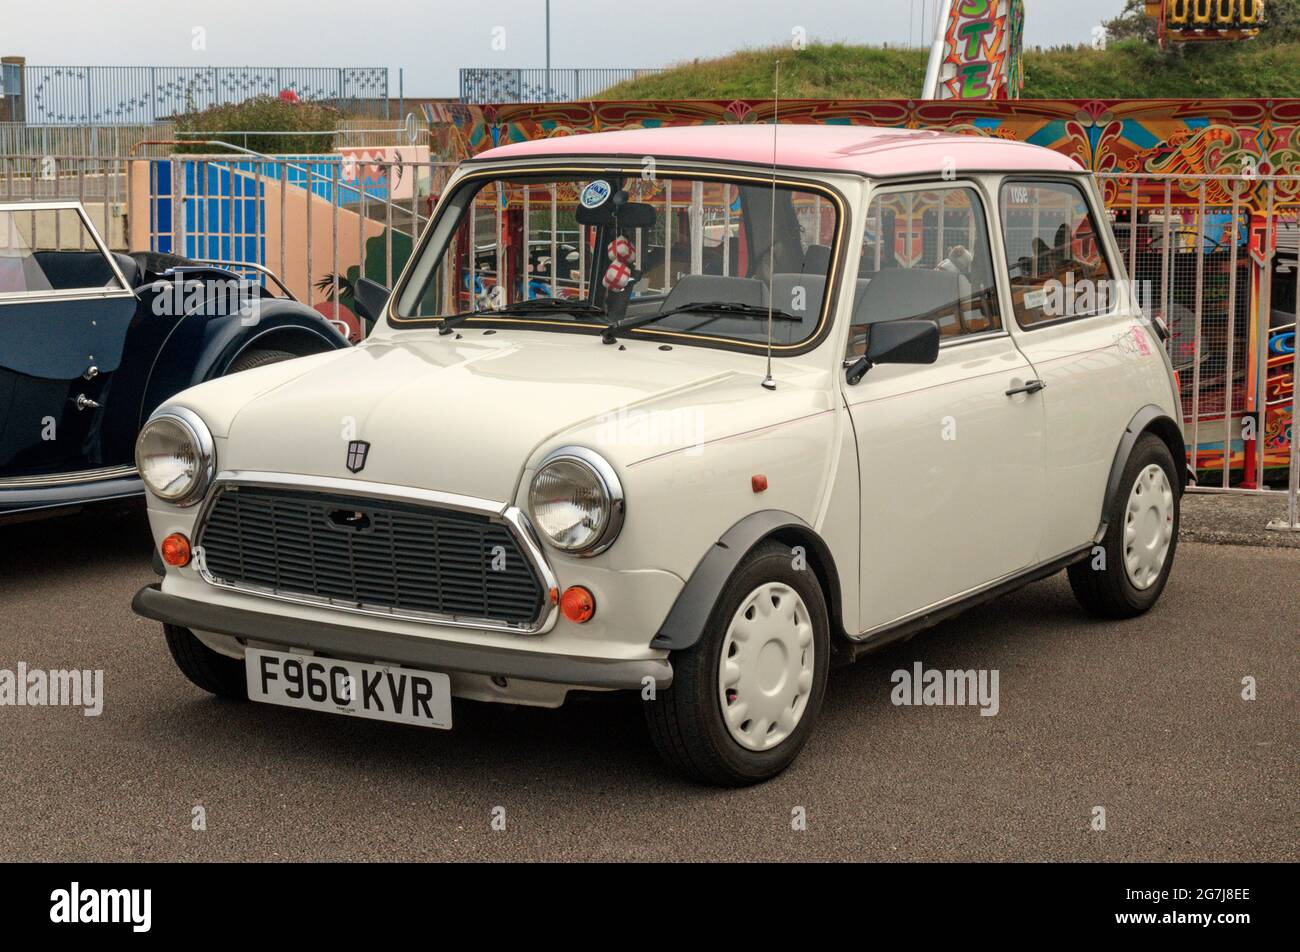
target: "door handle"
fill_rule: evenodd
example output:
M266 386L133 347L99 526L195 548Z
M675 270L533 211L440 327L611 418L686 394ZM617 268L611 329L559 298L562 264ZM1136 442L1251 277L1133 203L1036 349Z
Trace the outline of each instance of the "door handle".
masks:
M1037 379L1026 381L1024 385L1007 390L1005 393L1008 397L1024 393L1029 394L1036 393L1044 389L1046 385L1044 381Z

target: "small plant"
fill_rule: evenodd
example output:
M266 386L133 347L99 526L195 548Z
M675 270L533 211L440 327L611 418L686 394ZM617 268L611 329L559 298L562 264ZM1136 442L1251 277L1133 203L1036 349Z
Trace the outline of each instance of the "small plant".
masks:
M331 151L334 137L316 133L335 132L341 116L335 108L300 99L292 90L286 90L277 96L259 96L234 104L224 104L176 116L177 138L183 140L219 140L264 154L313 154ZM209 154L233 151L222 147L196 142L176 147L178 153Z

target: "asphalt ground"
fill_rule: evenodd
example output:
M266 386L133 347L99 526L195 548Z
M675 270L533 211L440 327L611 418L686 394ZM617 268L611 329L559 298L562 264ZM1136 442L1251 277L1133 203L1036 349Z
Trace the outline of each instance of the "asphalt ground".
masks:
M1279 492L1264 494L1193 492L1184 495L1181 508L1182 538L1200 542L1239 545L1300 548L1300 531L1280 531L1268 528L1271 522L1290 526L1286 495Z
M444 732L211 698L186 682L170 661L158 626L130 613L135 589L153 580L145 518L139 511L122 515L89 514L0 530L0 669L103 669L105 701L98 718L69 707L0 707L0 860L625 860L1298 860L1297 745L1300 550L1184 543L1163 600L1147 616L1121 624L1091 621L1077 609L1063 574L1030 586L832 674L826 705L804 754L786 774L760 787L726 792L695 786L665 772L648 742L635 699L581 699L554 711L455 702L455 730ZM1000 712L987 718L974 707L908 707L891 704L891 673L919 662L936 669L997 669ZM1255 679L1257 699L1241 698L1246 677ZM1105 809L1105 830L1093 829L1097 806ZM192 829L199 806L207 829Z

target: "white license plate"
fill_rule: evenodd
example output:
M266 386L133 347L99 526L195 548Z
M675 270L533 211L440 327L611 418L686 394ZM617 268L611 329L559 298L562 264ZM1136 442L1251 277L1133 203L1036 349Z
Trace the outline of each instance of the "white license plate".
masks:
M400 667L339 660L249 648L245 653L247 686L250 699L261 702L442 729L452 728L450 680L447 674L421 671Z

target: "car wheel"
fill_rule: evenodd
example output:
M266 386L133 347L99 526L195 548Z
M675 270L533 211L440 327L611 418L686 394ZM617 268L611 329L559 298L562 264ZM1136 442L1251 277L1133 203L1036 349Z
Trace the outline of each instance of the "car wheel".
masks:
M1178 483L1173 456L1162 440L1150 433L1140 436L1127 463L1116 497L1109 502L1107 533L1099 546L1084 560L1069 567L1068 576L1076 598L1085 609L1096 616L1113 619L1133 617L1152 608L1164 588L1175 557L1180 520Z
M225 698L243 700L247 698L247 687L244 663L214 651L202 642L188 629L164 623L165 638L170 652L177 666L187 679L201 689Z
M227 375L262 366L296 358L298 355L288 352L270 349L250 349L239 354L230 366L226 373Z
M824 697L830 654L828 611L820 584L811 569L797 567L790 547L766 542L749 554L727 583L697 644L672 655L673 679L671 686L643 704L651 736L662 758L690 778L715 785L738 787L764 781L780 773L795 759L812 729Z

